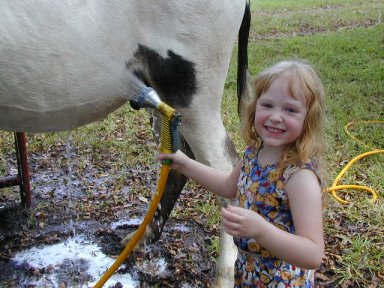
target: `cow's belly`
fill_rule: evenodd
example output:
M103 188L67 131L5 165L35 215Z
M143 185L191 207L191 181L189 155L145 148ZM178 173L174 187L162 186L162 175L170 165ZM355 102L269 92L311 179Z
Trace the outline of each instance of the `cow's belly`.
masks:
M0 68L1 75L0 84L0 130L11 131L40 132L46 132L70 130L101 119L122 105L128 100L125 96L128 91L124 70L124 60L120 60L120 65L114 63L108 59L102 63L89 58L86 54L78 53L76 57L40 56L36 55L33 61L14 52L14 58Z
M0 12L0 130L10 131L45 132L69 130L101 119L125 103L128 86L125 71L125 64L130 58L137 42L127 40L120 45L114 42L121 30L110 28L103 28L103 23L98 23L97 10L86 7L74 7L56 2L42 4L38 7L31 2L13 1L4 3ZM132 31L126 31L123 39L129 39Z
M37 133L40 132L51 132L71 130L80 126L102 119L126 102L126 99L121 98L119 99L102 99L99 101L88 103L80 105L51 107L51 108L47 110L29 109L24 105L15 106L3 105L0 106L0 130L9 131L21 131Z

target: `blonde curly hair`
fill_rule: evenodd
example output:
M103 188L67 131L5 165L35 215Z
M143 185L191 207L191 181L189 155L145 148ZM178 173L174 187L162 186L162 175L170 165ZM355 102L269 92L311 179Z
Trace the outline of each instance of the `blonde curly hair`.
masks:
M298 139L287 147L278 166L278 170L283 169L289 165L301 162L306 162L311 158L317 158L319 162L325 146L324 141L323 127L325 119L324 105L325 95L323 86L318 73L313 66L304 60L291 60L280 62L265 70L259 73L251 85L248 99L244 99L241 117L241 133L245 141L249 145L255 145L259 147L262 143L260 138L254 126L256 103L263 93L267 91L274 80L285 72L289 78L289 88L291 96L297 99L300 95L304 95L308 112L307 113L302 132Z

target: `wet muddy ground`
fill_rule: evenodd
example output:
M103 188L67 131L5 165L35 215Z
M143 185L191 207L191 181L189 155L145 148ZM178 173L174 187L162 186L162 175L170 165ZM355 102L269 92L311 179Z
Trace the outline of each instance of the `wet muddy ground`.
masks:
M8 288L21 287L92 287L116 259L108 256L118 256L124 247L119 242L129 233L135 231L145 215L151 199L151 193L156 189L159 167L158 163L128 166L127 161L121 161L121 150L111 150L84 145L79 148L69 148L60 141L55 144L45 146L41 149L29 150L32 193L32 206L27 210L20 207L19 187L0 189L0 287ZM103 287L137 287L212 287L215 270L215 254L219 232L216 200L206 191L195 185L188 185L183 191L165 227L161 239L133 253ZM336 274L339 251L334 249L335 239L326 234L326 246L332 249L332 254L326 252L324 263L315 275L317 287L337 287L340 283ZM7 149L0 160L6 159L9 173L16 174L14 149ZM45 260L57 257L44 250L53 248L61 252L60 258L48 264ZM98 259L103 255L108 258L109 264L100 264ZM371 287L381 287L379 278ZM344 287L354 287L354 282L348 283ZM79 257L89 250L89 255ZM34 254L38 248L41 255Z
M18 260L21 256L20 252L33 248L48 247L80 238L78 242L91 243L106 255L118 255L122 250L121 239L137 228L145 214L151 198L150 193L156 187L157 167L134 167L117 173L113 165L100 165L92 160L79 159L78 153L71 151L69 155L64 144L49 148L45 153L33 153L29 158L31 173L32 197L32 207L28 210L21 208L18 186L1 191L0 199L0 287L89 287L98 280L88 272L89 265L98 259L85 260L75 256L81 251L70 251L66 258L59 263L40 265ZM214 237L218 235L217 226L208 228L206 215L199 212L182 213L198 202L214 201L205 193L199 193L190 188L183 192L173 213L166 225L160 240L153 244L147 244L132 254L118 270L116 274L131 276L136 284L132 286L116 281L106 287L210 287L214 276L215 265L214 256L209 248ZM10 151L8 158L12 168L14 156ZM141 188L145 192L141 194L135 193ZM11 167L10 173L16 173ZM106 163L112 163L110 158ZM68 160L72 165L67 165Z

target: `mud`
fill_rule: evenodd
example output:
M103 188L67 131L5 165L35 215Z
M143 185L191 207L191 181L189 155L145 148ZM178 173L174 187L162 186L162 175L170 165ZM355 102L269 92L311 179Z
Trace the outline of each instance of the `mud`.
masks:
M120 242L128 233L135 231L145 214L150 200L150 192L145 195L134 194L133 190L144 185L150 190L156 186L157 171L151 167L136 167L126 171L126 176L115 172L113 167L101 167L90 160L86 165L86 169L79 168L79 163L72 163L70 170L65 162L64 148L52 147L52 150L41 154L34 153L30 158L32 192L33 196L31 209L21 208L18 187L3 190L0 197L0 287L88 287L98 279L89 274L88 270L93 260L86 260L75 256L79 251L75 251L59 263L44 265L32 265L25 261L21 263L17 261L17 254L32 248L47 247L79 237L88 243L92 243L108 256L118 256L123 248ZM216 228L208 229L204 222L198 215L183 215L178 213L166 223L161 239L152 244L146 244L129 256L116 273L129 276L137 283L135 287L210 287L214 276L215 264L209 248L213 238L219 234ZM181 211L185 209L184 205L190 205L190 197L196 198L196 192L186 190L175 208ZM127 287L120 282L104 287ZM123 186L117 178L125 177L126 181ZM12 154L7 159L13 159ZM54 158L48 158L56 154Z

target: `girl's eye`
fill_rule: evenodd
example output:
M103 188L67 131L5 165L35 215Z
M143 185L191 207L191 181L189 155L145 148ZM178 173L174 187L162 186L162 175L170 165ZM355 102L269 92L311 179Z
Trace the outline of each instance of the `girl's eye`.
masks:
M286 111L290 113L296 113L297 111L297 109L293 108L286 108Z
M273 106L271 104L267 103L261 103L261 106L266 108L270 108Z

